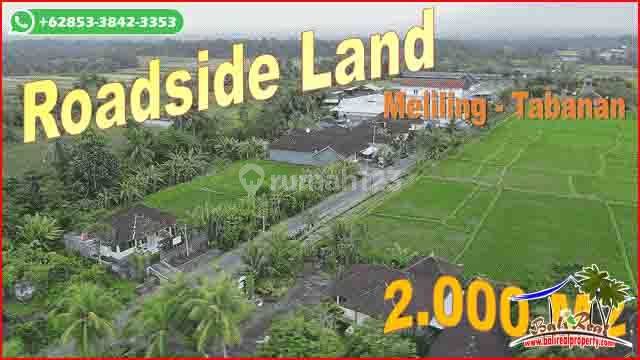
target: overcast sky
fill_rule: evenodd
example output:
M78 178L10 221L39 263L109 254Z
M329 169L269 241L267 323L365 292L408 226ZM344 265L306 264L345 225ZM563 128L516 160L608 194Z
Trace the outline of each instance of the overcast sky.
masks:
M588 35L607 35L636 34L636 4L591 3L585 4L568 3L560 4L490 4L468 3L436 4L426 3L304 3L300 4L286 3L160 3L153 5L146 3L122 3L102 4L92 3L90 7L113 8L173 8L181 11L186 21L181 35L191 37L218 37L223 36L252 37L273 36L281 38L299 38L300 31L315 30L320 38L340 39L350 35L361 35L390 30L404 32L407 28L420 22L420 9L431 6L436 8L436 36L440 38L525 38L529 36ZM16 10L35 8L83 8L82 3L3 3L3 32L7 27L10 15Z

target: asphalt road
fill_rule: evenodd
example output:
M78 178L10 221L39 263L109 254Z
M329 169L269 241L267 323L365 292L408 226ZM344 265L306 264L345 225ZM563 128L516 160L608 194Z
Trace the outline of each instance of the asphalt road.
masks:
M361 180L339 193L333 195L309 209L298 215L283 221L287 227L289 235L293 235L304 229L307 217L306 213L312 212L318 223L323 223L331 220L351 209L383 189L388 185L404 175L416 161L412 157L398 160L394 165L384 169L363 166ZM217 278L221 273L220 269L226 274L234 274L242 270L243 263L241 257L247 243L243 243L239 247L221 255L214 261L215 267L208 263L194 269L187 276L194 279L201 277ZM268 231L257 236L253 241L260 241L267 238L270 234Z
M385 169L374 167L362 166L362 178L356 183L339 193L333 195L311 208L296 216L282 221L287 227L290 236L304 229L307 216L305 213L312 212L316 218L317 224L329 221L351 209L383 189L389 184L403 176L416 161L412 157L400 160L392 166ZM217 279L223 274L235 274L243 269L242 255L247 243L243 243L235 249L225 253L213 260L214 266L208 261L202 263L186 274L188 280L195 282L198 278L205 277L212 279ZM130 316L141 301L152 293L148 293L129 304L115 316L115 329L123 329ZM67 356L73 353L73 345L62 346L57 344L42 351L47 356ZM271 232L268 231L257 236L254 241L267 240Z

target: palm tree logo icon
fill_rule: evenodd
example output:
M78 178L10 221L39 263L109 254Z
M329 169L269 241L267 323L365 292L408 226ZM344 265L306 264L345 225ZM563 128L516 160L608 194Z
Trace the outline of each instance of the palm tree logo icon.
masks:
M592 309L591 314L593 318L593 307L596 307L602 324L607 324L614 308L623 303L624 303L634 298L629 295L629 287L621 281L612 278L607 271L600 270L597 265L593 264L591 266L585 267L580 271L575 274L580 292L588 294L592 302Z
M534 338L555 333L577 334L592 333L626 347L633 348L633 343L618 336L609 335L609 323L614 313L620 310L621 306L635 298L626 284L610 276L608 272L600 269L596 264L586 266L576 273L568 275L565 279L550 287L536 291L512 296L510 301L532 301L542 299L547 299L549 308L549 323L555 322L552 312L559 308L560 321L555 329L545 334L529 334L511 341L508 347L514 347ZM552 295L560 291L569 284L573 284L584 299L588 298L588 314L576 305L574 314L571 309L567 308L567 304L554 303ZM583 314L591 317L584 323Z

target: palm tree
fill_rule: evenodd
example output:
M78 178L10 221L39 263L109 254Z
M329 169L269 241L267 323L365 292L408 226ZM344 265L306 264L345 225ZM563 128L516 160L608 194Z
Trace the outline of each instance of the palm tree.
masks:
M189 319L199 322L193 334L197 344L197 350L208 357L207 348L211 343L217 343L221 347L224 357L227 357L227 346L241 342L239 324L248 314L251 308L238 289L227 277L212 284L204 284L195 291L195 296L184 303L185 308L190 309Z
M334 259L336 267L336 278L340 278L342 270L358 262L359 258L359 254L361 246L359 237L354 235L353 224L343 221L338 221L331 226L331 233L329 238L332 258Z
M417 252L410 249L401 247L398 243L394 243L393 246L386 249L386 258L384 261L386 265L393 268L400 269L406 267L414 259L419 255Z
M580 271L576 273L576 278L578 279L580 286L580 291L589 295L593 307L594 302L599 312L601 321L604 321L605 317L601 303L600 293L602 288L606 286L609 281L609 275L607 271L601 271L597 265L593 264L591 266L585 267Z
M147 129L141 128L131 128L127 130L126 135L128 142L125 151L125 157L133 166L143 166L149 163L153 158L154 153L151 149L152 134Z
M254 274L257 281L261 276L263 276L266 269L267 261L267 255L264 247L252 242L245 249L242 255L242 260L246 267L246 271L245 272Z
M177 297L169 298L158 296L145 301L138 309L125 330L126 335L132 333L145 339L146 345L145 357L165 357L171 354L168 351L169 339L172 333L175 316L179 308L176 304Z
M147 188L144 190L148 193L153 193L159 190L161 186L166 183L165 178L165 174L162 168L156 164L152 164L140 170L138 173L139 176L144 179L144 183L147 184Z
M267 220L270 218L272 210L271 206L270 201L267 197L263 196L259 196L259 197L255 199L255 212L257 216L261 219L261 227L263 232L266 231L267 224Z
M102 188L98 194L97 197L98 204L103 208L106 209L110 208L111 206L112 205L117 203L119 199L119 194L114 193L112 189L104 188Z
M69 161L70 155L69 157L68 151L65 147L64 141L62 137L58 137L47 146L47 149L45 154L44 161L54 165L58 170L62 172Z
M253 137L251 137L246 141L249 145L251 149L250 152L252 158L262 158L264 157L265 149L265 141L259 138Z
M62 344L68 344L74 341L79 348L81 355L85 357L93 356L97 353L98 347L106 338L115 336L111 320L114 313L120 305L111 294L94 284L87 283L73 285L51 313L51 318L55 325L64 328L61 338Z
M132 175L123 180L120 184L120 199L125 205L129 205L134 202L140 200L144 197L143 187L140 183L140 179Z
M203 155L199 150L190 149L189 151L185 152L180 151L169 154L169 160L162 164L162 169L168 176L172 180L172 184L177 184L181 182L190 180L202 172L206 165Z
M34 215L25 215L22 225L17 225L17 236L19 240L27 243L41 246L48 250L54 247L62 235L62 230L57 223L56 219L37 213Z
M242 141L237 144L237 148L238 156L241 159L248 159L252 157L252 153L253 149L251 143L247 141Z
M613 309L619 305L627 301L630 297L628 292L630 288L621 281L614 279L609 279L609 281L605 282L601 288L600 287L599 299L601 307L608 310L605 316L602 320L604 324L608 324Z
M231 160L237 159L239 142L234 138L224 136L221 137L216 145L214 145L214 149L217 155L224 158L233 159Z

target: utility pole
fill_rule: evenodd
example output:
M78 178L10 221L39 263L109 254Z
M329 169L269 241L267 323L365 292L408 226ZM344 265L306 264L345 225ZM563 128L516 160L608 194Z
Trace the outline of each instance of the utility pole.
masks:
M375 146L376 129L377 122L374 119L373 124L373 135L372 142Z
M188 225L184 224L183 229L185 240L186 252L186 256L189 257L189 248L188 239L187 230L187 226Z
M135 235L136 231L137 221L137 216L138 215L134 214L134 219L132 233L132 240L134 240L134 244L137 250L138 245L137 240Z

